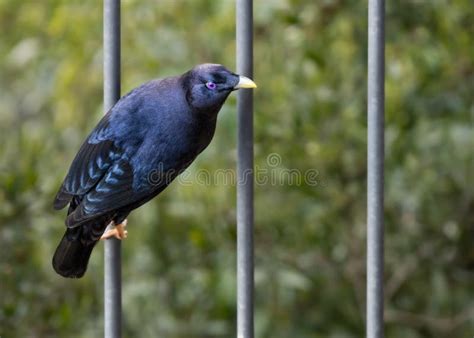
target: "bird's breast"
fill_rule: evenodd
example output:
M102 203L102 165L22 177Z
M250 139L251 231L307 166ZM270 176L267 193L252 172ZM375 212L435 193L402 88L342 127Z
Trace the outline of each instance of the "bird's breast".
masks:
M166 177L166 184L169 184L172 180L186 169L204 149L208 146L212 139L215 131L215 120L213 121L185 121L181 123L174 121L176 123L168 123L165 127L162 123L161 127L146 138L132 158L132 165L135 171L134 178L134 186L135 190L151 189L155 186L163 183L163 177Z

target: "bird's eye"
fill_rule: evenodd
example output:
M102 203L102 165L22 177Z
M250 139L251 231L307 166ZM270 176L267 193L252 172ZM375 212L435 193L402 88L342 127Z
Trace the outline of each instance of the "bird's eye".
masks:
M207 82L206 85L207 88L211 90L212 90L216 89L217 85L213 82Z

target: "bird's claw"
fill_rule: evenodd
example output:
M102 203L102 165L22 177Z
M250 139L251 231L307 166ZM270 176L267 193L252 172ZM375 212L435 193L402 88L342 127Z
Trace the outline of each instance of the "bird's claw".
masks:
M108 239L112 237L114 237L120 240L127 238L128 234L128 232L125 228L127 224L127 220L124 220L123 222L117 225L113 226L113 228L111 229L106 230L104 234L102 235L100 239L103 240ZM111 225L114 225L112 221Z

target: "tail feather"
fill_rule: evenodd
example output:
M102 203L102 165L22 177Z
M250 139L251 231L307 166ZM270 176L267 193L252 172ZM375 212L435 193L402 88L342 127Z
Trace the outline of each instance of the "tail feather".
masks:
M108 217L101 217L87 224L67 229L56 250L53 257L52 264L55 271L61 276L71 278L79 278L83 276L87 269L87 267L93 248L100 238L109 222Z
M67 234L72 230L81 230L79 227L74 229L68 229L64 235L54 254L52 263L55 271L60 275L64 277L75 278L79 278L83 276L87 268L89 259L96 242L85 243L78 238L73 238Z

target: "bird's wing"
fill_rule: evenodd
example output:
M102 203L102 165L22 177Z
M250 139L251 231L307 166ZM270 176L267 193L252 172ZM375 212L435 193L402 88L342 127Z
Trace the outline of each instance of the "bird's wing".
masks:
M54 209L61 209L71 202L75 196L81 196L87 193L91 188L95 186L106 173L115 160L120 157L121 151L108 136L109 114L107 114L100 122L88 138L81 147L71 165L67 175L55 198L54 205Z
M166 186L165 181L150 185L149 189L135 190L133 185L134 175L134 170L125 151L113 141L114 138L109 131L108 116L106 115L83 144L72 163L69 171L54 201L54 209L60 209L70 204L66 223L67 227L75 227L101 215L114 212L119 209L150 198L153 193L161 190Z
M65 224L69 227L75 227L91 219L103 214L108 213L128 205L136 201L142 197L142 193L136 192L133 188L133 171L131 166L126 159L120 158L111 165L105 174L101 178L96 185L89 190L83 197L79 205L68 216Z

